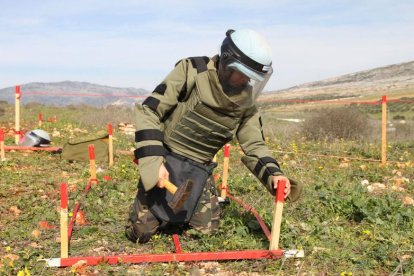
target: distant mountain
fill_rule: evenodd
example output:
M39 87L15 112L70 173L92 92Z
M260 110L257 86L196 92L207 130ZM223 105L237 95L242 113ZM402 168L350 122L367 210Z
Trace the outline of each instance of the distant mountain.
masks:
M377 68L344 75L323 80L307 83L281 90L269 92L262 95L260 101L279 99L331 99L363 97L379 98L383 95L414 96L414 61L403 63L395 64ZM83 104L97 106L120 105L131 105L141 101L151 93L143 89L135 88L120 88L94 84L86 82L64 81L63 82L47 83L30 83L21 85L22 97L22 103L36 102L48 105L52 104L57 105L76 105ZM15 87L0 89L0 100L6 101L10 103L14 102Z
M136 88L120 88L94 84L86 82L66 81L61 82L47 83L36 82L20 85L22 96L21 100L23 104L31 102L41 103L47 105L78 105L83 104L95 106L122 105L132 105L138 102L142 102L145 96L146 96L150 93L144 89ZM13 104L15 97L15 87L7 87L9 88L0 89L0 100L6 101Z
M350 97L354 97L377 96L394 94L403 95L414 95L414 61L401 63L353 73L318 81L303 84L286 89L270 92L263 95L263 100L275 98L281 99L292 98L311 98L328 99Z

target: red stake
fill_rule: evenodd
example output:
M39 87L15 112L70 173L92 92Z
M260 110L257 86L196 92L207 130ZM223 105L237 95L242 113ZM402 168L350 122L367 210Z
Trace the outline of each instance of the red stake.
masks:
M80 202L76 202L72 217L69 223L68 234L68 240L70 241L72 235L74 224L75 226L76 221L76 217L81 205L81 203ZM84 190L85 197L86 195L90 189L92 184L93 183L98 184L97 180L95 179L90 179Z
M270 245L269 250L273 250L278 249L279 245L280 231L282 216L284 200L284 196L285 192L284 192L286 184L285 180L281 181L279 181L278 184L275 199L275 205L273 215L272 227L271 234Z
M182 249L180 244L179 239L177 234L173 234L173 239L176 250L176 253L182 253Z
M4 133L3 129L0 129L0 161L4 161L5 159L5 154L4 137Z
M227 195L226 193L228 176L229 165L230 149L230 144L226 144L224 147L224 152L223 169L222 178L221 193L221 197L224 201L225 200Z
M67 183L61 183L60 190L61 197L61 201L60 208L61 206L60 215L60 230L61 250L61 258L67 258L68 256L68 198Z
M103 263L112 264L110 265L121 263L143 263L166 262L179 262L202 261L238 260L249 259L275 259L282 258L284 254L283 250L243 250L241 251L204 252L182 253L151 254L133 255L98 256L73 257L67 258L62 258L46 259L47 265L50 267L66 267L71 266L80 261L85 261L87 266L96 265Z
M113 156L113 138L112 133L113 135L113 129L112 124L108 124L108 135L109 133L108 142L109 160L109 166L113 166L114 157Z
M90 165L90 179L92 180L96 180L97 176L96 175L96 168L95 157L94 146L95 145L91 144L89 145L88 146L89 153Z
M38 114L38 126L41 127L42 125L42 114L40 111Z

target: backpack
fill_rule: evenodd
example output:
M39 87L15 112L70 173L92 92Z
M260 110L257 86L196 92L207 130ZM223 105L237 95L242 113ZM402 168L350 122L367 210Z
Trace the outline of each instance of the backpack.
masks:
M98 162L108 162L109 154L108 140L109 134L105 131L100 131L95 133L87 135L83 137L77 137L69 139L67 143L62 148L61 158L70 161L89 161L89 154L88 147L90 144L94 144L95 160Z

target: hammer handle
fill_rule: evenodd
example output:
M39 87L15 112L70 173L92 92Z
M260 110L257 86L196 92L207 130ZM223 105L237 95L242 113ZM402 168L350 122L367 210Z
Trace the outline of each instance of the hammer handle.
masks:
M177 192L177 188L173 183L172 184L169 180L165 179L163 181L164 188L166 188L171 194L175 194L176 190Z

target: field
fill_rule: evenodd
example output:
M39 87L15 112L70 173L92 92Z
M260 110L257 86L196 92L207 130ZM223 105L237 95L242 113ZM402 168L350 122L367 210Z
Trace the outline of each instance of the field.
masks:
M284 207L280 246L285 249L303 249L305 258L272 260L151 264L130 265L124 264L113 266L104 263L95 267L77 266L65 268L47 268L40 259L60 257L59 210L59 184L65 181L70 186L69 211L73 210L76 201L81 200L85 218L75 225L69 252L70 256L113 255L175 252L170 234L156 234L147 245L133 244L124 237L124 229L129 207L135 197L138 172L131 156L117 153L113 167L98 162L98 185L94 185L87 195L82 194L89 177L89 164L79 162L70 163L61 159L60 155L43 152L6 152L6 160L0 163L0 274L11 275L250 275L414 275L414 139L393 139L388 145L388 165L384 167L378 161L381 157L379 138L362 140L332 139L308 140L301 135L299 126L292 123L275 120L276 109L265 109L264 123L267 142L286 175L304 184L304 191L298 203L287 203ZM61 108L31 104L22 108L22 127L27 130L37 128L37 112L42 112L44 119L43 128L51 134L54 146L61 146L71 137L84 135L106 128L106 123L133 122L134 110L67 107ZM268 242L253 215L232 201L223 209L219 232L215 235L201 235L189 229L179 237L185 252L254 249L268 249ZM240 162L241 153L236 142L232 142L229 181L230 192L255 208L270 228L274 199ZM133 136L122 133L115 128L115 150L128 151L134 147ZM13 128L13 106L3 105L4 115L0 117L0 127L7 129ZM220 182L223 156L220 150L215 174ZM5 145L14 145L14 138L10 135L6 137ZM57 122L46 122L55 115L59 118ZM411 120L412 113L403 113ZM378 119L374 113L372 120Z

